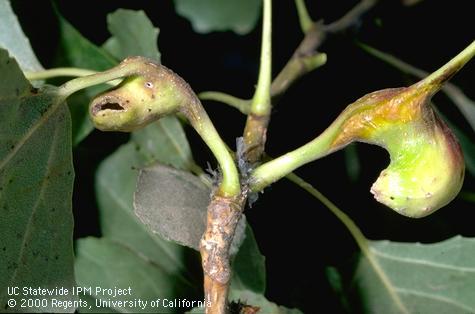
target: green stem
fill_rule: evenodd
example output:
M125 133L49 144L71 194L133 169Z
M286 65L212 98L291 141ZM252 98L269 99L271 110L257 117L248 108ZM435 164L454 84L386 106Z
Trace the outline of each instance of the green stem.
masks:
M360 18L373 7L376 5L379 0L362 0L357 4L343 16L334 22L325 26L325 32L330 33L337 33L347 29L359 21Z
M56 68L48 69L43 71L31 72L25 72L25 77L29 80L40 80L47 79L55 77L64 76L80 77L89 75L97 73L97 71L90 70L86 69L69 67L64 67L62 68Z
M68 97L72 94L82 89L92 86L104 83L128 76L139 75L147 71L146 67L143 63L139 62L122 62L120 65L109 70L102 72L98 72L94 74L77 78L69 81L60 86L58 90L58 93L62 99L66 99Z
M319 191L309 183L300 177L293 173L289 173L285 178L294 183L306 191L317 199L325 206L343 223L350 233L355 240L360 249L366 254L369 248L366 237L363 234L359 228L352 219L325 196Z
M257 87L251 103L251 113L260 116L264 116L269 115L271 110L270 95L270 90L272 75L272 17L272 0L264 0L263 19L263 29L261 46L260 67Z
M309 14L304 0L295 0L295 4L296 6L300 24L303 33L307 33L310 29L314 23Z
M343 31L354 24L368 11L377 3L377 0L362 0L342 17L328 25L321 23L312 23L306 32L304 38L297 48L289 61L277 76L271 86L272 97L276 98L285 93L288 88L299 78L320 65L325 63L327 56L321 56L319 61L317 57L313 58L319 48L326 39L328 34L332 34ZM314 59L309 61L309 58ZM314 66L311 66L313 62Z
M475 120L470 117L475 116L475 102L471 99L456 85L448 81L442 88L442 90L452 101L456 105L473 129L475 130ZM421 79L429 75L429 73L405 62L399 59L394 56L376 49L360 42L356 43L370 54L378 58L401 71Z
M324 53L319 53L315 52L308 56L304 55L300 55L297 57L292 57L281 71L274 80L271 85L271 96L276 97L280 95L285 91L299 78L305 74L310 72L325 64L327 61L327 55Z
M231 95L225 93L212 91L205 91L207 92L202 92L197 96L202 100L208 100L217 101L228 105L237 109L242 113L246 115L250 112L250 100L241 99Z
M219 135L206 112L197 98L196 101L188 104L186 109L180 111L187 117L187 119L210 149L217 160L221 168L223 174L223 178L219 187L221 196L230 197L234 197L240 195L240 186L239 175L233 158L226 145Z
M271 99L270 92L272 75L271 70L272 57L271 55L272 41L271 32L272 0L264 0L263 5L263 25L261 51L259 76L256 90L252 99L250 111L248 115L243 133L244 141L244 158L249 163L254 164L260 160L265 147L267 129L270 118L271 108Z
M466 48L444 65L434 72L418 83L421 87L426 86L433 89L435 85L439 88L448 80L460 70L469 60L475 56L475 40L470 44Z
M175 85L170 82L168 82L173 89L169 103L175 98L182 98L184 102L177 102L181 108L175 108L184 114L211 150L218 161L223 173L223 179L220 186L220 194L224 196L236 196L240 194L240 186L239 175L233 159L226 146L220 137L196 95L192 92L187 83L171 71L160 65L156 64L145 58L139 57L132 57L125 60L115 67L109 70L71 80L65 83L58 88L59 99L64 100L73 93L82 89L110 81L120 78L132 76L152 76L164 79L169 79L174 80ZM156 74L157 71L164 71L165 75L162 77ZM172 105L163 103L164 107ZM172 75L168 78L166 74ZM177 89L182 92L176 92Z
M288 63L273 81L271 85L271 97L279 96L284 91L296 80L305 73L309 72L325 64L327 60L327 55L324 53L316 53L309 56L303 56L299 58L291 58ZM221 92L209 91L199 93L198 97L202 100L209 100L221 102L237 109L242 113L246 115L250 113L251 100L243 99Z
M51 78L60 77L69 77L67 76L76 77L82 77L92 75L98 73L97 71L87 69L70 67L66 67L62 68L54 68L41 71L33 72L24 72L26 78L31 81L38 80L43 80ZM103 82L110 85L115 86L119 84L121 80L111 80L113 81Z
M398 59L392 55L386 53L364 43L358 41L355 43L365 51L371 55L389 64L403 72L417 77L420 79L427 77L429 73L420 69L416 68L409 64Z
M336 136L341 132L340 128L344 121L353 114L354 108L345 110L323 133L313 140L297 149L264 164L258 167L252 172L250 182L250 187L252 191L259 191L303 165L310 162L325 156L342 147L330 147ZM460 53L446 64L432 74L415 85L416 90L425 90L433 94L440 89L443 83L449 79L475 55L475 40Z
M250 182L250 189L255 192L260 191L274 182L284 177L294 170L305 164L325 156L336 150L335 148L331 149L331 144L340 131L340 127L352 112L348 111L341 114L323 133L313 140L297 149L265 163L258 167L252 172Z

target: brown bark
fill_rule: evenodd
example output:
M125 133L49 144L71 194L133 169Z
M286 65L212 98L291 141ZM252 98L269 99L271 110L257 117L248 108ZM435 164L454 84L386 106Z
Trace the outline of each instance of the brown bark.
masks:
M253 114L249 114L244 133L245 152L244 159L251 164L258 162L263 154L266 140L267 127L270 117L269 115L259 116Z
M245 192L237 197L231 198L214 195L208 208L207 221L207 226L200 243L200 250L205 279L204 284L205 296L205 300L210 302L210 306L206 308L206 313L211 314L222 314L228 312L227 305L227 300L231 275L230 258L229 253L231 244L233 240L237 224L241 218L246 198Z
M202 259L202 265L204 272L204 281L205 299L210 302L210 306L205 309L207 314L223 314L229 311L227 301L231 276L231 269L229 261L229 251L234 235L236 227L241 217L244 205L247 198L247 190L244 190L238 197L230 198L214 195L208 208L207 227L200 244L200 251ZM311 70L306 64L305 60L317 54L317 50L329 34L340 32L353 25L361 16L375 5L378 0L361 0L357 5L340 19L330 24L315 23L296 50L286 65L272 83L270 91L273 103L299 78ZM249 114L244 133L245 150L244 157L250 164L259 162L263 155L266 139L267 128L271 115L258 116ZM248 311L259 311L256 307L248 306Z

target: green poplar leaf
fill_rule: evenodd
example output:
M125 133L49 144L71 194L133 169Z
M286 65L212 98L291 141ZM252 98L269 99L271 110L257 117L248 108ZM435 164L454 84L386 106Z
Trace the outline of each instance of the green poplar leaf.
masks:
M8 50L11 56L15 58L24 72L25 71L38 71L43 69L32 49L29 40L24 34L18 20L11 7L10 1L6 0L0 0L0 47Z
M116 65L118 61L132 55L139 55L148 57L160 61L160 53L157 48L158 28L154 27L143 11L136 11L120 9L108 16L108 24L112 37L105 43L103 48L97 46L83 36L66 20L58 14L61 38L61 49L62 63L68 66L83 68L99 71L104 71ZM75 145L84 139L94 128L88 116L88 104L93 97L109 88L107 85L99 85L80 91L70 97L69 102L73 120L73 141Z
M107 252L106 256L100 256L101 262L95 264L90 257L88 264L78 260L76 267L77 281L83 284L92 285L96 282L111 284L110 277L119 278L124 285L128 282L136 288L136 298L149 295L143 292L150 288L150 281L176 283L181 290L181 296L196 296L196 287L200 287L195 278L190 275L184 257L187 249L183 247L165 240L154 234L143 224L136 217L133 210L133 198L139 169L158 161L169 164L185 167L192 161L191 151L181 126L175 117L165 117L141 130L134 132L130 142L122 146L102 163L98 170L96 178L96 190L100 210L103 239L86 239L87 246L79 246L78 255L87 256L91 250L97 251L97 255L101 255L103 249ZM124 272L118 268L112 268L106 274L101 270L108 263L114 263L128 250L127 268L135 269L148 268L158 268L151 272L147 281L139 281L129 276L124 276ZM166 295L179 292L173 288ZM95 296L88 296L89 299L96 300ZM151 265L145 267L144 260ZM88 272L96 274L91 276ZM114 244L112 248L110 242Z
M475 243L474 239L457 236L450 239L432 244L408 243L401 243L386 241L371 241L369 250L380 267L377 271L362 255L352 282L352 286L361 299L364 313L475 313L475 300L472 295L475 288ZM381 281L382 273L386 279Z
M178 296L186 296L187 289L193 288L189 282L185 281L180 277L175 277L153 261L148 259L134 250L121 244L105 238L100 239L94 238L85 238L78 241L77 247L78 255L76 261L76 272L79 287L93 287L91 294L95 299L93 304L87 304L92 306L94 311L101 308L106 307L121 313L174 313L179 312L181 308L167 307L163 299L173 300ZM107 289L124 291L123 295L114 296L97 291L96 287ZM85 307L86 311L91 310Z
M250 226L248 224L245 231L245 237L233 262L233 276L231 285L232 289L247 289L256 293L264 294L266 287L266 277L265 258L260 252L253 232Z
M164 164L169 165L175 168L185 170L189 170L193 167L194 163L191 149L182 126L176 117L168 116L162 118L151 126L147 127L132 133L132 139L141 155L149 161L159 161Z
M33 88L25 78L15 60L9 57L5 50L0 49L0 210L1 214L0 227L0 309L15 312L33 311L38 312L74 312L75 307L57 308L50 301L54 298L71 302L77 298L70 294L66 296L52 295L45 296L50 302L44 307L20 308L21 294L13 297L7 294L7 287L39 287L46 288L63 287L71 291L74 285L73 268L73 245L72 241L73 221L71 205L73 182L73 172L70 135L70 117L67 108L57 100L56 89L46 87L40 90ZM6 301L11 298L17 299L17 307L9 308Z
M117 64L117 60L113 58L110 54L94 44L82 35L77 29L58 13L57 15L59 23L61 40L61 57L63 58L62 62L66 63L70 66L100 71L106 70L116 65Z
M62 59L61 63L67 66L89 69L98 71L102 71L110 68L116 65L117 61L105 51L91 42L80 34L73 26L58 13L61 41L61 48L60 55ZM90 101L93 97L109 88L107 85L99 85L82 90L72 95L68 100L72 118L72 134L74 146L82 141L94 128L88 114L88 106Z
M106 253L97 264L91 260L85 264L84 259L78 258L77 271L78 281L88 283L97 282L112 285L111 277L120 278L121 283L133 285L138 298L149 298L153 292L154 299L164 297L193 296L197 293L196 289L200 284L189 284L197 280L188 273L185 256L188 252L186 248L165 240L154 234L135 216L133 209L133 200L139 169L158 161L182 169L188 169L194 165L191 151L182 127L176 117L165 117L141 130L132 133L130 142L122 146L101 164L96 175L96 190L100 211L103 238L81 240L88 245L79 245L79 256L95 251L99 254ZM158 32L142 11L119 10L108 16L109 28L113 36L103 46L106 51L118 59L131 55L142 55L158 60L160 55L156 46ZM119 267L112 268L105 274L101 269L121 258L126 255L124 270ZM132 276L124 276L125 268L143 272ZM148 307L145 311L160 312L168 309ZM120 309L112 307L112 309L121 312L126 311L135 312L141 309ZM97 300L99 296L92 295L87 297ZM96 276L89 276L89 271L94 272ZM136 280L146 273L145 279Z
M150 58L156 61L160 62L160 53L157 47L157 41L159 29L153 26L152 22L149 20L144 11L136 11L123 9L119 9L107 16L108 27L112 37L102 46L115 57L120 60L130 56L142 56Z
M143 129L132 134L132 140L120 148L100 165L96 178L96 191L100 209L102 231L104 236L125 244L158 263L171 272L180 272L186 268L182 259L184 248L178 245L169 242L152 233L147 227L138 220L134 213L133 206L133 200L139 169L158 161L168 164L180 165L185 166L192 157L182 129L175 117L165 117ZM181 154L177 154L178 150L179 147Z
M198 1L180 0L175 0L175 8L178 14L190 20L194 30L199 33L206 33L216 31L224 31L231 30L238 34L243 35L249 33L255 26L260 15L261 0L202 0Z
M285 314L290 313L302 313L296 309L290 309L276 304L267 300L264 295L266 286L266 279L265 258L260 252L251 227L247 225L245 233L245 237L233 262L233 274L230 291L230 300L239 303L241 302L254 307L259 307L261 313ZM196 308L191 313L200 313L203 309Z

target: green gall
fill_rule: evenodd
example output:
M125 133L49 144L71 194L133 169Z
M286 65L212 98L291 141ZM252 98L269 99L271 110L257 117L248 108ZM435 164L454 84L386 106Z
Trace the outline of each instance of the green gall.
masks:
M189 102L188 98L190 94L188 85L177 75L167 68L148 59L141 57L132 57L123 61L117 68L123 67L133 63L137 64L137 71L129 76L119 85L115 88L107 91L95 97L91 103L89 109L91 118L95 127L103 131L120 131L129 132L141 128L150 123L157 120L163 116L179 111L183 105Z
M453 134L443 121L434 115L434 124L430 126L432 134L419 134L401 139L401 145L406 147L402 150L391 154L391 162L387 169L383 170L370 190L378 201L406 216L417 218L426 216L447 204L454 199L462 187L464 176L464 159L459 145Z
M465 165L461 149L455 137L446 125L436 114L430 104L430 98L475 55L475 40L461 52L440 68L419 82L407 88L397 88L380 90L366 95L347 107L324 132L306 144L277 158L256 167L249 176L249 187L252 192L258 192L302 166L332 153L355 141L364 142L381 146L389 152L391 161L387 169L383 170L371 189L377 200L401 214L411 217L423 217L449 203L459 192L463 183Z
M179 113L183 114L208 146L218 161L222 172L222 180L216 194L226 197L240 195L240 185L238 172L232 156L217 132L199 100L189 85L178 75L169 69L144 57L131 57L124 60L117 66L109 70L86 77L76 79L75 84L66 88L68 93L89 86L121 78L126 78L118 86L95 97L90 104L89 113L92 121L96 128L105 131L117 131L130 132L141 128L169 114Z
M391 161L388 167L383 170L371 189L375 199L405 216L416 218L427 216L448 203L456 197L463 183L465 166L461 149L454 135L444 122L439 118L430 105L430 99L434 89L416 84L408 88L388 89L375 92L361 98L347 108L342 115L345 116L338 135L332 143L332 147L339 148L353 141L359 141L382 146L389 152Z

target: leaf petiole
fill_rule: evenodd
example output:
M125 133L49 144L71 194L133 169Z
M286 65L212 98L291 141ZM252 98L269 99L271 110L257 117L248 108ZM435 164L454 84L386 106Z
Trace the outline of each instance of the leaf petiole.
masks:
M304 0L295 0L295 4L296 6L299 19L300 26L303 32L303 33L307 33L310 29L314 23L309 14Z
M27 72L24 73L26 78L31 81L32 80L41 80L46 79L63 76L80 77L89 75L97 73L96 71L87 69L70 67L62 67L60 68L54 68L41 71Z
M350 105L324 132L313 140L306 144L269 162L263 164L255 169L251 175L250 186L251 190L256 192L261 190L270 184L278 180L294 170L305 164L325 156L343 147L338 145L332 145L332 141L342 132L341 128L344 122L356 112L357 112L359 107ZM439 69L413 86L419 93L427 93L432 95L440 89L442 85L463 67L475 54L475 41Z
M270 96L270 89L272 77L272 0L264 0L263 23L260 63L260 67L257 87L251 103L251 113L258 116L269 115L271 109Z
M210 100L220 102L228 105L237 109L242 113L246 115L250 113L250 100L242 99L225 93L212 91L205 91L207 92L202 92L197 96L202 100Z

